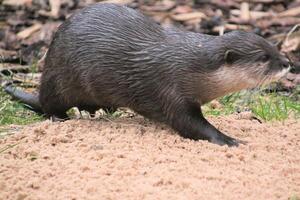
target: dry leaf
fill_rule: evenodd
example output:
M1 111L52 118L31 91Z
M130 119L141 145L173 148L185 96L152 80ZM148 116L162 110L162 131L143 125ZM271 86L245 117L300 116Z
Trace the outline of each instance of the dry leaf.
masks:
M148 16L152 16L150 17L156 21L156 22L163 23L164 20L165 22L165 19L169 18L169 16L167 12L159 12L145 11L144 13Z
M200 19L206 18L207 17L204 13L200 12L191 12L193 13L177 14L171 15L171 18L177 21L185 21L199 18Z
M222 26L217 26L213 28L213 31L216 32L222 32L224 29L224 31L227 30L243 30L247 31L251 30L251 26L246 25L230 24L226 24Z
M61 5L61 0L50 0L49 4L50 3L51 10L50 12L52 17L57 18L59 17L59 13Z
M12 51L8 50L0 49L0 62L4 62L17 59L18 57L18 53L16 51Z
M297 85L292 81L288 80L285 78L281 80L280 81L280 82L282 86L283 87L289 89L291 89L295 87Z
M105 0L98 3L113 3L123 5L129 4L133 2L135 0Z
M271 17L276 15L269 12L255 11L251 11L249 12L250 18L250 19L255 20L262 18ZM231 10L230 13L231 15L236 16L241 16L241 10L233 9L235 10Z
M291 39L287 41L285 41L282 45L282 52L289 52L298 50L300 46L300 38L295 38Z
M249 4L247 2L243 2L241 5L241 7L240 18L245 21L249 21L250 19L250 11Z
M281 51L285 53L298 50L300 47L300 31L296 32L295 32L288 36L283 43L281 47Z
M5 0L1 3L4 5L9 6L18 6L16 7L21 6L30 6L32 4L32 0Z
M17 37L20 39L25 39L29 37L29 36L35 32L40 30L42 26L42 25L38 23L36 24L35 24L23 30L18 33L17 32Z
M279 2L283 2L286 0L252 0L249 2L254 3L274 3ZM233 1L239 2L243 2L246 0L235 0Z
M300 15L300 6L298 7L292 8L282 12L278 14L278 17L292 17Z
M40 81L41 75L41 73L17 73L13 76L12 80L24 83L26 83L27 86L29 86L29 85L33 87L33 86L36 87L38 86Z
M176 6L176 2L175 2L171 0L164 0L162 1L158 1L154 4L156 5L150 6L141 6L141 9L147 11L158 11L160 12L169 10L175 7Z
M213 109L220 109L224 107L218 100L212 100L210 103L210 107Z
M26 65L27 66L13 63L0 63L0 72L7 71L22 72L20 71L24 72L29 71L30 67Z
M300 18L298 17L287 17L281 18L275 17L271 19L262 19L257 21L256 24L259 27L263 29L265 29L269 27L274 25L281 26L289 26L293 25L298 24L300 23Z
M229 8L230 7L238 7L238 3L237 3L232 0L211 0L210 3L218 6L221 7Z
M175 14L179 14L188 13L192 12L192 8L191 7L186 5L181 5L183 6L177 6L172 12Z

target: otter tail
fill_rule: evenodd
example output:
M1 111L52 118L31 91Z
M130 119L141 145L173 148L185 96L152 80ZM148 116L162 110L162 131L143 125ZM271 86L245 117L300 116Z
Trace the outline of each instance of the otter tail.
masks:
M40 103L39 100L38 95L27 93L19 89L18 89L11 84L10 83L5 85L4 84L4 88L5 92L12 96L13 98L21 102L22 103L29 109L40 114L43 114L42 108Z

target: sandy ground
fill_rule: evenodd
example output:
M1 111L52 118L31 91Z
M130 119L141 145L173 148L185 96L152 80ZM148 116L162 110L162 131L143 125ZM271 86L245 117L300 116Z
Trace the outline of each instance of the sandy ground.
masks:
M249 143L236 148L221 147L204 141L193 141L181 138L166 126L147 121L141 118L129 119L120 119L111 121L99 120L73 120L65 122L54 122L47 121L26 127L17 133L0 140L0 200L12 199L17 200L28 199L98 199L199 199L264 199L298 199L300 194L300 120L288 120L284 122L268 123L262 124L255 120L243 119L236 115L226 117L210 118L211 122L223 131ZM15 145L3 151L9 145Z

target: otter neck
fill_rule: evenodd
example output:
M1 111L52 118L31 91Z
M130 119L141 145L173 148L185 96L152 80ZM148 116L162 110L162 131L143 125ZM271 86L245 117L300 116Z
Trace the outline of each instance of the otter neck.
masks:
M230 93L255 86L255 82L251 80L247 71L241 71L239 66L230 65L225 63L224 56L224 41L219 37L199 37L199 35L193 35L193 40L182 40L179 42L172 43L164 47L163 56L159 58L163 60L168 60L168 58L173 58L168 62L169 71L173 72L173 79L184 96L195 99L202 105L212 100Z
M182 95L188 98L192 98L203 104L214 99L236 90L235 88L224 87L231 84L229 83L219 84L222 83L221 75L219 75L218 71L223 64L223 53L221 48L216 45L221 43L215 36L202 36L198 34L193 34L188 36L191 38L181 40L178 42L172 43L167 46L165 46L162 55L164 55L159 58L163 60L173 59L167 62L169 69L173 74L173 78L177 86L182 93Z

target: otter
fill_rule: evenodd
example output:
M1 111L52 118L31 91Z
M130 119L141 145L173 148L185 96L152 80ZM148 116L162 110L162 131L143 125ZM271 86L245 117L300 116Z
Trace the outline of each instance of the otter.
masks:
M206 120L201 111L201 105L226 94L247 88L252 88L267 82L279 79L289 71L289 60L278 52L276 47L263 38L253 33L238 31L229 32L221 36L215 36L173 29L165 29L151 19L137 11L128 7L107 3L98 3L83 9L69 18L59 27L47 52L38 95L32 95L21 91L15 90L10 86L6 87L7 91L25 103L49 116L55 116L59 118L68 118L66 111L73 107L93 112L101 108L114 109L120 107L128 107L147 118L168 124L183 137L195 140L205 140L220 145L237 146L241 141L225 135Z

